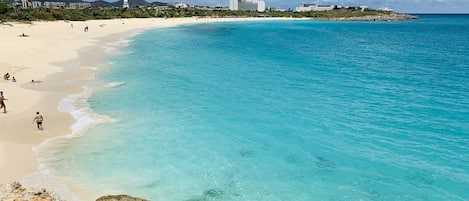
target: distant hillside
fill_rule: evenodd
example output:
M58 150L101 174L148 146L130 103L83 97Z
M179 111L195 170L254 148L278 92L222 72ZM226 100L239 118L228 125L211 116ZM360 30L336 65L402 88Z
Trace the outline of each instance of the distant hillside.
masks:
M106 1L100 0L93 2L89 2L95 7L112 7L115 6L111 3Z
M64 2L67 4L72 3L87 2L91 3L94 7L122 7L123 3L123 0L119 0L114 2L110 2L101 0L94 1L94 2L78 0L36 0L43 3L46 2ZM154 2L150 3L144 0L129 0L129 5L131 8L139 6L147 6L151 4L155 5L156 6L167 6L168 4L169 3L159 2ZM9 0L12 2L15 0Z
M154 2L150 3L144 0L129 0L129 6L132 8L139 6L147 6L151 4L155 5L156 6L167 6L168 4L169 3L159 2ZM112 2L111 4L112 6L117 7L122 7L123 3L123 0L119 0L115 2ZM92 4L94 5L93 2Z
M154 2L150 3L144 0L129 0L129 6L132 8L139 6L149 6L151 4L157 6L167 6L168 4L169 3L159 2ZM123 0L119 0L115 2L112 2L111 4L112 6L117 7L122 7L123 3Z
M160 2L154 2L150 3L144 0L129 0L129 5L131 8L139 6L147 6L151 4L155 5L156 6L167 6L168 3ZM123 0L119 0L110 4L114 5L113 6L117 7L121 7L123 4Z

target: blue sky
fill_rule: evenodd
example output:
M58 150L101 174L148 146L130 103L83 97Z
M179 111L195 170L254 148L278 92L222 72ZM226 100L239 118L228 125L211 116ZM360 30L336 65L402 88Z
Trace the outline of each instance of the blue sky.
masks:
M294 8L300 3L313 3L341 5L350 6L365 5L374 8L386 7L391 8L398 12L407 13L469 13L469 0L318 0L264 0L267 7ZM163 2L182 2L197 5L220 6L229 6L229 0L157 0ZM146 0L149 1L156 1L154 0Z

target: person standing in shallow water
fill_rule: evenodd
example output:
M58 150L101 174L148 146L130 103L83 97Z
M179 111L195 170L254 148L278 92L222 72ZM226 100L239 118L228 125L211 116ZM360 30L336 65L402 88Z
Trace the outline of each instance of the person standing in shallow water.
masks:
M40 131L41 130L43 129L42 126L43 119L44 119L42 115L38 112L36 112L36 115L34 119L33 120L33 124L35 120L35 123L36 121L37 127Z

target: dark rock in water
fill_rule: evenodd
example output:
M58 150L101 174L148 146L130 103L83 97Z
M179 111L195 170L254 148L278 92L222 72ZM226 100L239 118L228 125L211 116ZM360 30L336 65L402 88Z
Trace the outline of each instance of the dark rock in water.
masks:
M286 157L285 160L290 163L294 164L301 163L302 161L302 159L297 156L293 155L290 155Z
M221 197L224 193L222 190L214 189L209 189L211 190L204 191L203 194L204 196L212 198L217 198Z
M207 198L204 196L200 196L186 200L183 201L207 201Z
M183 201L203 201L214 200L218 200L223 197L224 191L217 189L210 189L205 191L204 190L203 195L200 195Z
M331 170L336 169L337 165L334 162L323 157L316 157L317 161L316 162L317 167L321 169L327 170Z
M253 151L249 150L240 150L239 152L242 157L251 157L253 155Z
M107 196L103 196L97 199L96 201L150 201L145 199L133 197L126 195L109 195Z
M435 181L435 179L432 175L428 175L421 173L406 177L407 182L415 186L419 186L417 187L428 185L433 185Z

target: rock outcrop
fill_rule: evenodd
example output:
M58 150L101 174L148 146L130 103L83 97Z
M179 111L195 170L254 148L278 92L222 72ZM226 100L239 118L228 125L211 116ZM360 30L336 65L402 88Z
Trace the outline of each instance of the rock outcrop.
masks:
M409 14L393 13L379 13L376 15L370 15L358 17L348 17L332 18L325 19L328 20L347 21L401 21L406 20L419 19L418 16L408 15Z
M109 195L107 196L103 196L97 199L96 201L149 201L149 200L138 198L133 197L126 195Z
M59 196L54 193L43 188L25 188L18 182L12 182L8 183L4 183L0 184L0 201L66 201L63 199L59 198ZM149 201L149 200L133 197L126 195L110 195L106 196L102 196L95 201Z
M37 188L29 189L23 188L21 184L17 182L13 182L9 183L6 183L0 184L0 200L3 201L63 201L55 194L54 193L42 188Z

